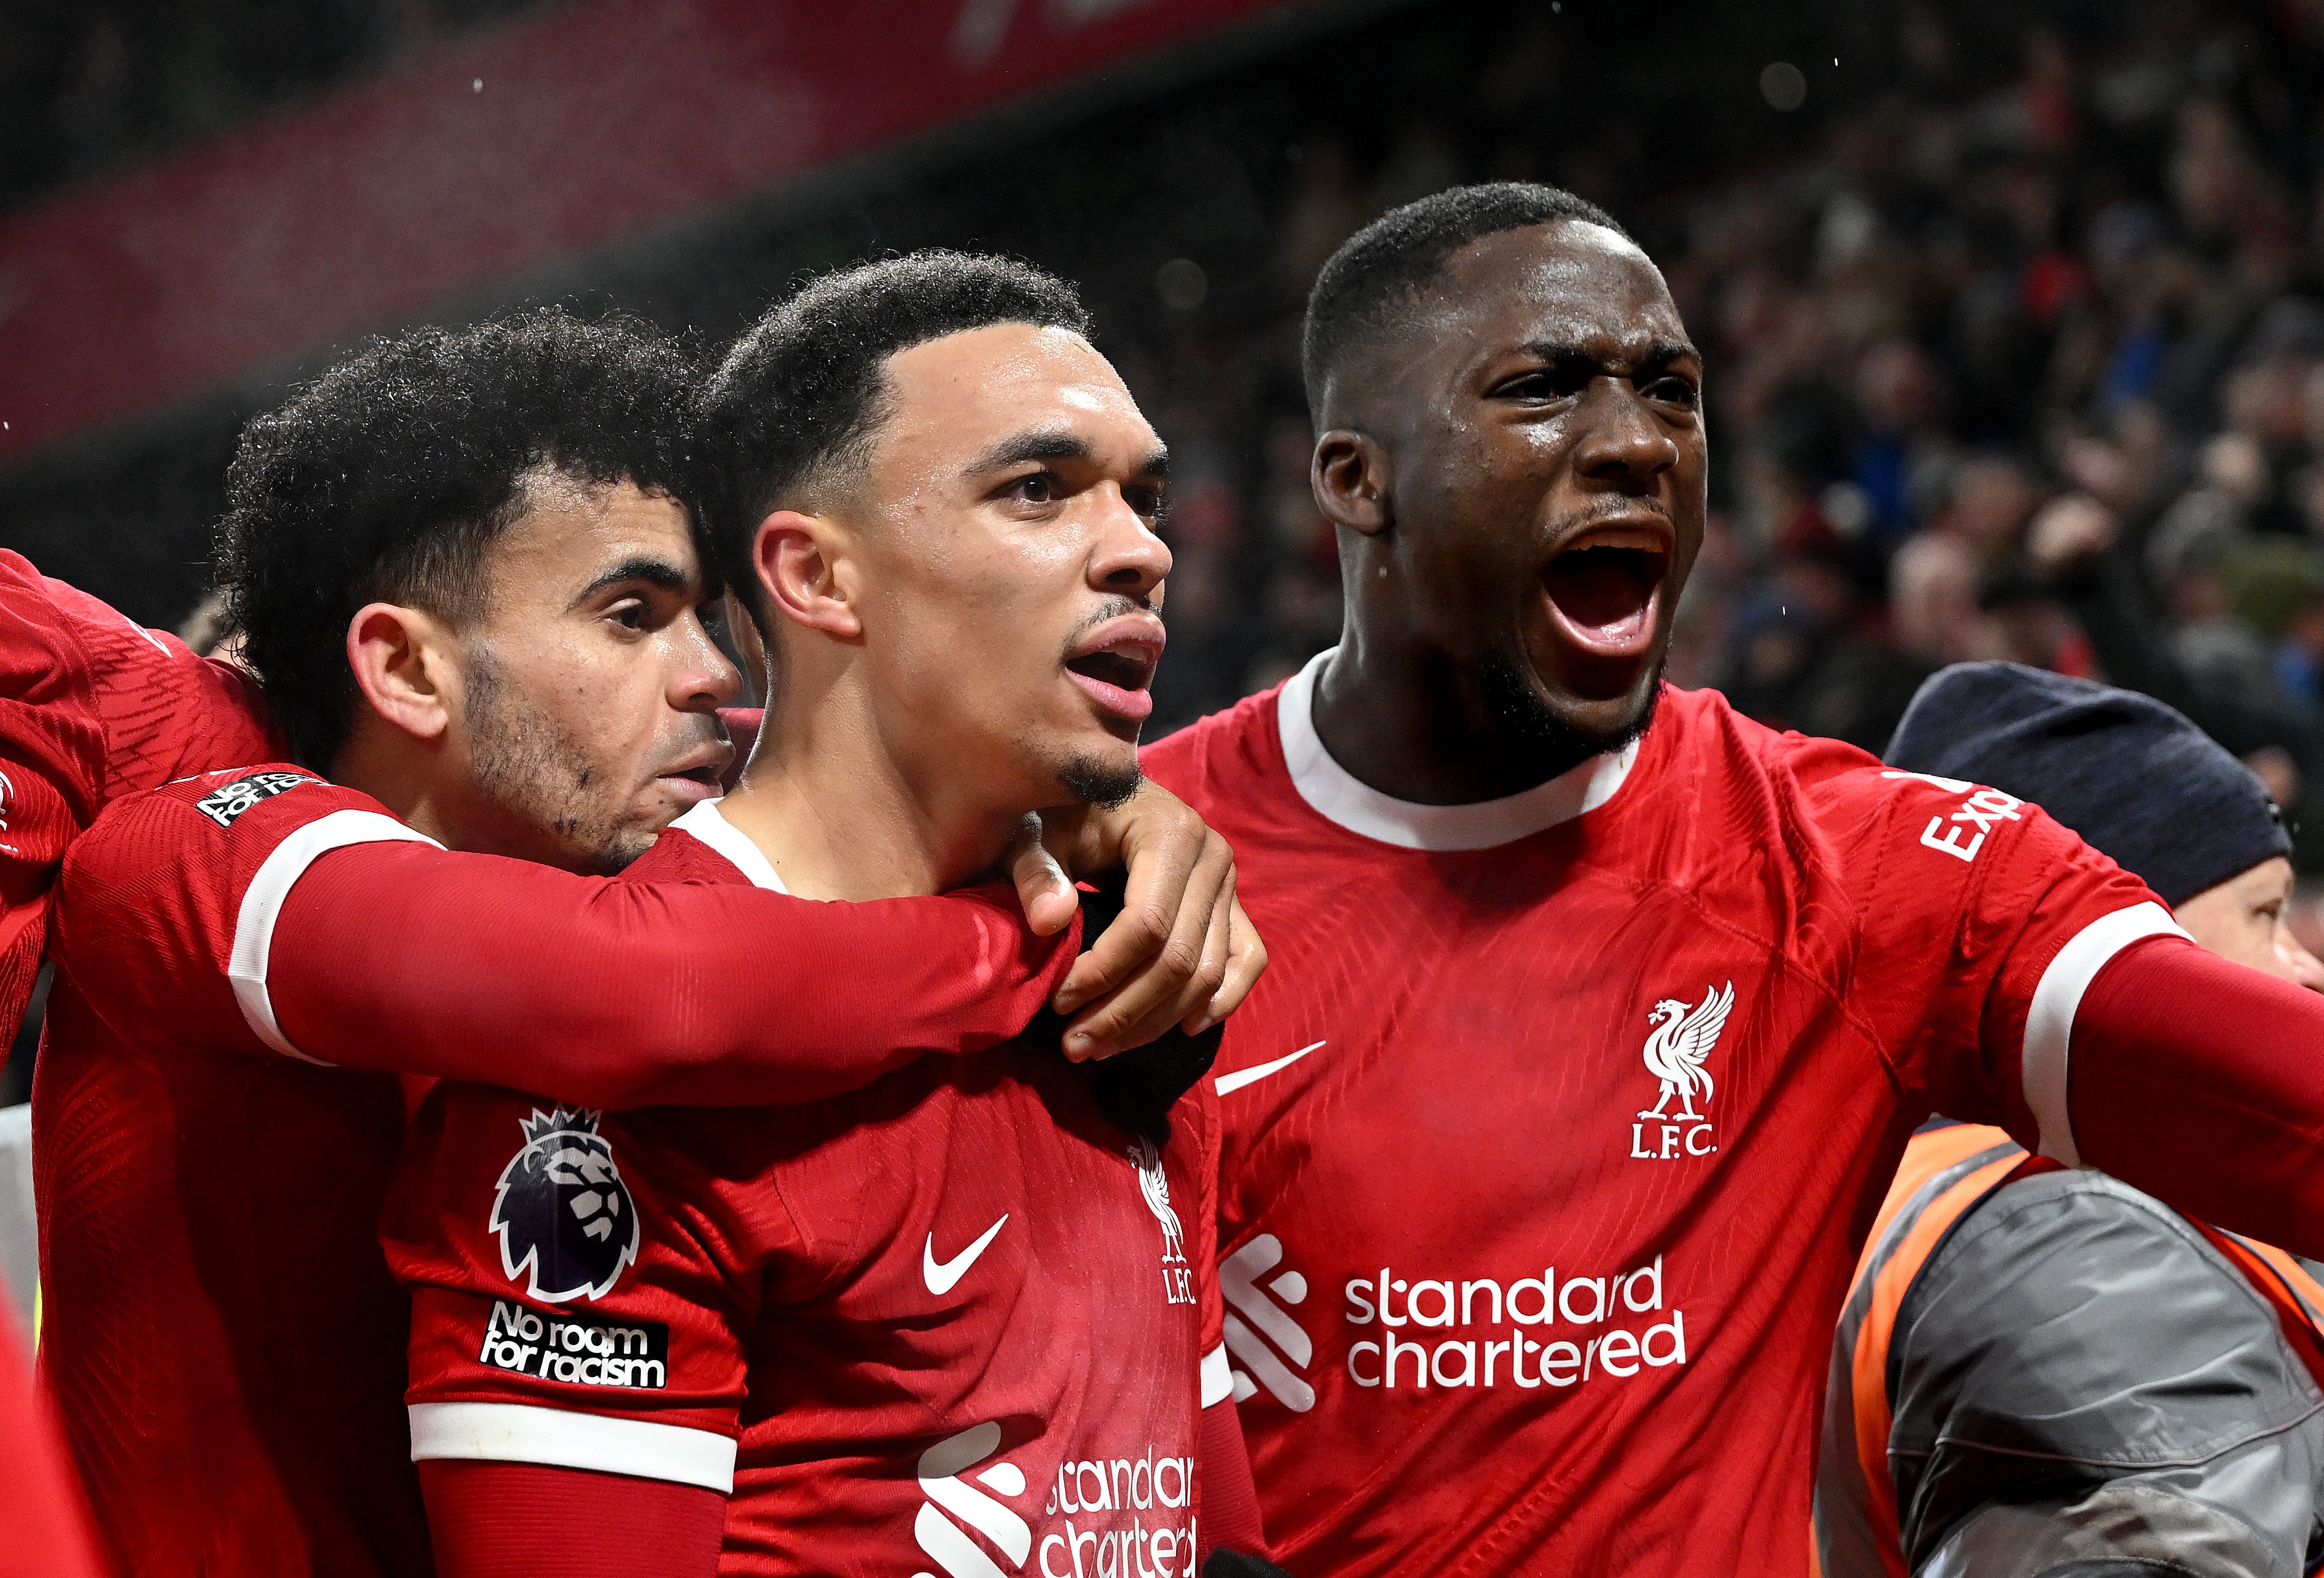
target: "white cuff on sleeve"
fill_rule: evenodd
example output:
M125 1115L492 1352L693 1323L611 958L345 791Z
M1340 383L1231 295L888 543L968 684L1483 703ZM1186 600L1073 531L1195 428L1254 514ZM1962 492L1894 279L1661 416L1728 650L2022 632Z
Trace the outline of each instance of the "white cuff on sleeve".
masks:
M2026 1101L2040 1128L2040 1152L2070 1167L2081 1167L2068 1110L2070 1037L2078 1005L2095 975L2125 947L2148 937L2165 935L2187 936L2161 905L2149 900L2109 914L2089 924L2061 948L2043 974L2030 1004L2022 1057L2022 1074Z
M737 1450L736 1440L712 1431L527 1405L458 1402L410 1405L411 1460L450 1459L513 1462L594 1471L698 1486L731 1496Z
M412 841L441 847L424 835L383 814L343 808L302 826L281 842L262 863L244 893L237 918L228 971L232 989L247 1023L261 1040L276 1051L309 1063L323 1063L290 1045L276 1020L267 986L271 943L278 918L291 889L317 858L334 849L372 842Z
M1207 1408L1229 1398L1232 1391L1231 1368L1225 1347L1222 1344L1203 1357L1200 1366L1200 1407Z

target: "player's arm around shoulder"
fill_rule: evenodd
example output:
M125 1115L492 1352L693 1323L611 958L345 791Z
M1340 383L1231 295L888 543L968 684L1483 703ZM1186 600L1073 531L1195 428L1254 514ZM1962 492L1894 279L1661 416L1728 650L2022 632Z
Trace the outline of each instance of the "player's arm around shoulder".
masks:
M1916 1569L2033 1575L2072 1560L2173 1560L2189 1573L2299 1573L2319 1517L2319 1472L2324 1468L2324 1394L2287 1340L2275 1309L2190 1222L2104 1175L2054 1171L2012 1182L1968 1217L1923 1267L1899 1312L1891 1352L1894 1416L1889 1443L1906 1552Z
M76 843L60 872L51 945L58 964L117 1031L199 1034L219 1043L300 1057L274 1020L265 978L269 947L282 897L314 858L355 842L426 840L367 796L333 785L290 763L263 763L203 774L115 800Z
M407 1403L440 1573L471 1577L537 1571L539 1519L561 1509L604 1538L581 1558L584 1572L702 1575L715 1570L725 1498L732 1493L756 1287L749 1235L722 1211L717 1190L691 1158L687 1112L604 1114L489 1087L445 1083L434 1088L415 1116L385 1213L382 1239L392 1269L412 1295Z

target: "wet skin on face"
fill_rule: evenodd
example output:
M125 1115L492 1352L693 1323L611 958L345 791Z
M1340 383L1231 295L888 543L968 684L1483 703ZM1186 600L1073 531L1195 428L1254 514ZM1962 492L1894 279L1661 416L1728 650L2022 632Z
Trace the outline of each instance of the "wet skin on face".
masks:
M705 575L684 512L674 502L624 483L588 488L554 475L534 484L527 512L496 540L486 558L491 591L484 614L458 631L461 703L448 727L447 744L464 758L473 798L461 818L479 831L464 844L582 872L615 872L649 848L663 826L694 803L714 796L733 752L715 711L737 695L741 679L704 626Z
M1454 254L1397 330L1349 360L1325 392L1313 476L1319 504L1339 524L1351 610L1341 657L1355 672L1327 678L1317 718L1327 745L1358 777L1402 798L1448 803L1517 792L1624 738L1647 713L1667 648L1677 595L1702 545L1708 480L1700 362L1659 272L1638 248L1602 226L1569 221L1487 235ZM1548 726L1527 728L1491 695L1493 672Z
M1136 740L1152 706L1148 687L1166 641L1159 614L1171 555L1156 531L1164 499L1167 454L1111 365L1079 336L1059 329L1001 324L963 332L899 352L886 364L889 409L866 467L856 549L867 571L864 641L890 737L951 771L990 775L986 796L996 807L1059 805L1136 783Z

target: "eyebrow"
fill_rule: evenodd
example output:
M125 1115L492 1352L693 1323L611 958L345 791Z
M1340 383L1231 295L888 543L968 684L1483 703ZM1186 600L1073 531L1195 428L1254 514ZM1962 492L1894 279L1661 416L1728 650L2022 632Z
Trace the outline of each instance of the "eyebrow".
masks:
M1091 458L1091 450L1085 439L1065 429L1040 429L1012 435L995 443L973 459L964 469L964 475L973 475L1030 461Z
M1578 346L1554 342L1537 341L1525 343L1520 349L1553 364L1602 365L1598 356ZM1681 340L1652 342L1638 363L1641 367L1660 367L1684 359L1702 360L1701 351L1691 343Z
M642 582L670 593L684 594L695 585L695 577L668 559L641 555L631 557L594 578L567 605L576 609L607 589L624 583Z
M973 458L964 469L964 475L972 476L1032 461L1067 460L1093 460L1093 453L1086 439L1066 429L1037 429L1003 438ZM1169 458L1167 448L1157 447L1146 457L1133 475L1163 478L1168 475Z

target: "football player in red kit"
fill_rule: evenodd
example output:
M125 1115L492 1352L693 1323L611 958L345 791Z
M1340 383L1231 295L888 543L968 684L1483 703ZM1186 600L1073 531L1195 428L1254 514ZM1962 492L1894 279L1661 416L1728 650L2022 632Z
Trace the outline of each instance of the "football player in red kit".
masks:
M143 628L71 586L42 576L23 556L0 549L0 1046L14 1039L28 1002L42 955L51 889L68 847L111 799L213 767L280 756L250 677L227 664L198 657L173 635Z
M411 1418L441 1573L470 1578L538 1571L544 1527L587 1533L558 1543L560 1573L644 1574L904 1573L1190 1573L1239 1481L1244 1529L1255 1516L1219 1343L1208 1223L1215 1171L1215 1102L1191 1057L1157 1089L1065 1063L1036 1035L971 1059L926 1059L839 1101L755 1112L577 1112L508 1092L442 1084L421 1108L388 1220L389 1254L413 1293ZM746 335L711 384L706 429L728 476L714 495L713 524L768 647L769 730L733 794L689 811L628 874L857 900L941 891L990 864L1026 810L1131 793L1170 555L1156 533L1166 457L1114 370L1085 340L1086 316L1069 287L1023 264L939 252L863 266L815 282Z
M684 422L692 370L664 345L627 330L539 312L456 335L422 332L375 346L252 428L233 478L226 568L253 662L308 767L260 761L116 801L72 849L58 894L52 946L60 974L33 1098L46 1311L42 1361L117 1564L133 1572L413 1573L429 1561L401 1402L407 1308L377 1247L377 1213L405 1117L397 1073L493 1079L578 1103L805 1101L860 1084L923 1052L966 1052L1014 1036L1056 988L1070 950L1029 937L1006 893L834 908L743 888L606 881L682 808L711 798L729 752L713 713L738 679L697 617L707 594L687 508ZM1200 971L1159 1002L1167 1022L1221 1008Z
M1284 686L1148 748L1142 761L1229 837L1276 969L1228 1035L1216 1079L1226 1128L1219 1231L1227 1334L1271 1542L1297 1573L1803 1573L1817 1398L1854 1255L1912 1129L1932 1110L1997 1124L2056 1158L2105 1167L2187 1211L2314 1254L2324 1249L2324 1001L2194 948L2145 889L2028 803L1968 783L1891 771L1849 746L1771 732L1660 679L1674 606L1702 542L1706 481L1702 365L1656 268L1601 211L1552 189L1506 184L1451 191L1393 212L1348 242L1318 277L1305 334L1316 500L1337 526L1347 604L1342 641Z

